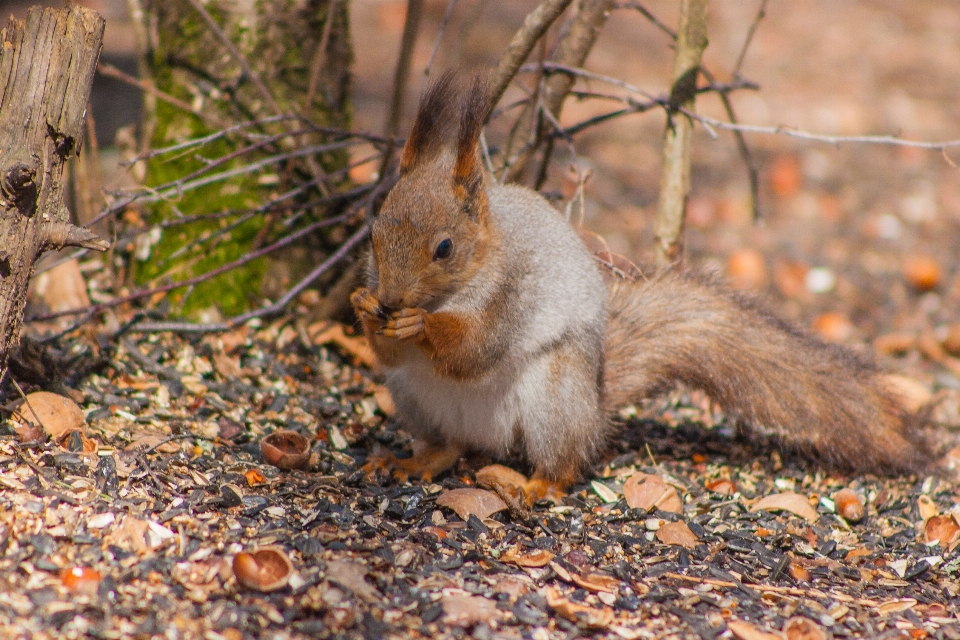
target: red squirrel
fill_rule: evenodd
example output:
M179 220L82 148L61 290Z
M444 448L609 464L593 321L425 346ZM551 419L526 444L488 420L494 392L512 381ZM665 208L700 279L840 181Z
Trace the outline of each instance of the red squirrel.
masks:
M528 501L563 493L600 454L613 430L610 417L618 409L679 384L704 389L740 427L769 436L786 450L801 452L840 470L889 473L920 471L932 463L928 449L915 434L912 422L870 358L840 346L826 343L782 321L751 300L703 276L671 268L646 280L606 283L596 261L567 221L540 195L524 187L498 184L483 168L478 138L490 105L481 75L463 92L448 73L428 87L400 159L400 176L371 227L372 247L365 286L350 298L385 373L399 424L421 442L411 459L381 459L367 467L390 466L398 477L435 475L452 466L469 449L500 455L519 449L536 470L526 490Z

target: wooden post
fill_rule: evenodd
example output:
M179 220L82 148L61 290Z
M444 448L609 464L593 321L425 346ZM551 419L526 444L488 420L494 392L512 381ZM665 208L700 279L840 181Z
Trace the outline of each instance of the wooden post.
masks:
M679 260L682 255L682 243L681 239L690 180L690 150L694 124L689 117L678 112L676 108L695 109L696 85L702 54L707 45L706 13L708 0L681 0L670 104L671 108L664 138L663 169L658 212L654 224L656 262L660 266L668 265Z
M8 354L19 342L28 283L36 260L45 250L73 246L105 251L110 245L91 232L71 224L63 201L64 189L62 178L64 163L80 149L84 128L84 116L100 51L105 21L94 10L73 6L64 10L31 8L25 20L11 20L0 33L0 380L5 372Z

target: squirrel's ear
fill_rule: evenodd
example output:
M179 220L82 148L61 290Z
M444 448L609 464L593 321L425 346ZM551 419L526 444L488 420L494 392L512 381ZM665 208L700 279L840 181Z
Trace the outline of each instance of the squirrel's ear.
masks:
M453 174L454 188L458 198L463 201L476 197L482 189L484 175L479 142L480 133L489 110L489 98L486 74L477 74L464 102L457 145L457 151Z
M455 121L458 102L454 71L447 71L428 87L421 100L412 130L401 154L400 165L401 174L408 172L420 161L437 155L447 139L448 133Z

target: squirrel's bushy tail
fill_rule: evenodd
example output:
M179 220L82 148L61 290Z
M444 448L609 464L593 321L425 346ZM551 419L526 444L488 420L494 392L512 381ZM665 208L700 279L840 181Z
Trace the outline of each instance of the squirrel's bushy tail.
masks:
M784 448L798 451L842 470L888 474L921 470L932 465L932 455L913 430L914 418L905 411L884 381L881 373L870 359L838 345L828 344L785 323L748 298L729 291L704 277L670 271L637 283L622 281L610 285L605 353L605 406L611 411L681 383L705 391L733 419L752 430L773 436Z

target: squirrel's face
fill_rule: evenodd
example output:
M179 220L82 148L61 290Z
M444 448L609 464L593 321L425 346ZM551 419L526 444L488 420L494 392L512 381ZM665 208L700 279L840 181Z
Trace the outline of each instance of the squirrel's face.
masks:
M373 251L369 284L386 313L404 308L417 307L432 311L470 279L480 265L488 243L486 200L485 195L467 197L453 189L450 181L442 179L447 172L426 168L422 171L415 171L403 176L387 197L379 215L372 225L371 232Z

